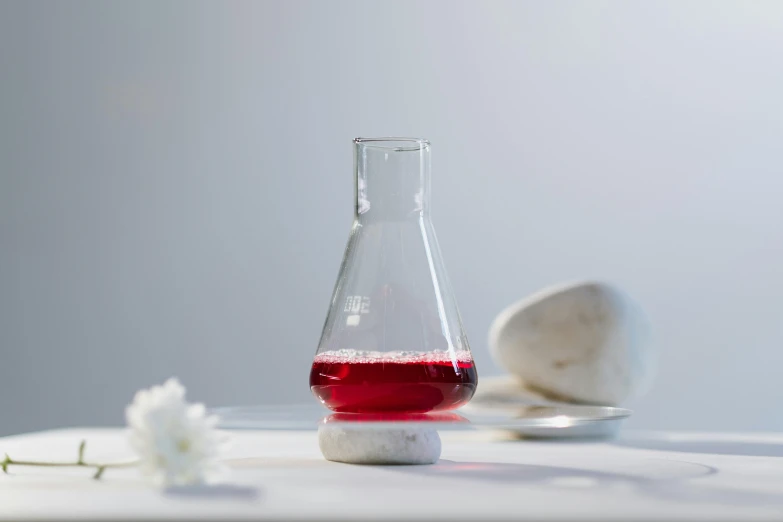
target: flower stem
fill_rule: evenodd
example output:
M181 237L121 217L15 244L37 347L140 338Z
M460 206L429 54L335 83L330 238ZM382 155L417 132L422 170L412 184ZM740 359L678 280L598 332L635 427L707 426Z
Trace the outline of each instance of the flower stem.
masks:
M129 467L137 465L137 461L99 464L100 463L89 463L84 460L84 454L86 443L83 439L79 445L77 462L49 462L43 461L13 460L6 452L4 460L0 462L0 466L4 473L8 473L8 467L12 465L27 466L50 467L81 467L96 468L93 478L97 480L101 478L105 470L109 468L116 468Z

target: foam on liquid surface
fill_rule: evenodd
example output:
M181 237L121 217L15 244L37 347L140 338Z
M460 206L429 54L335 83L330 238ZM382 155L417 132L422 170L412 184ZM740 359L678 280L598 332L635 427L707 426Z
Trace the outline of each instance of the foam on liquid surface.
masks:
M455 361L463 363L472 363L472 354L468 351L456 351L452 352L444 351L421 352L413 351L394 351L390 352L368 351L363 351L347 349L328 351L317 354L314 359L314 363L339 364L396 363L400 364L421 363L450 363Z

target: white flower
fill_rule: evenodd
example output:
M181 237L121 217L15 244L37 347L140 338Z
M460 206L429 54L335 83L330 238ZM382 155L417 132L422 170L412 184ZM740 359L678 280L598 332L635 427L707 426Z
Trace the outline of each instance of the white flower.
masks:
M185 389L176 378L171 378L162 385L137 392L132 403L126 409L126 420L130 430L130 443L140 458L140 470L157 484L165 486L195 484L210 482L220 474L219 454L225 442L223 435L215 429L218 420L217 416L207 416L203 404L190 404L185 401Z

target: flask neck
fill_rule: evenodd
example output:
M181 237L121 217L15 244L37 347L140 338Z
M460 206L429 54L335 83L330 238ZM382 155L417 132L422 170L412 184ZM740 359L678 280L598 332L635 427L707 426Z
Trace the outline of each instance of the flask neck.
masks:
M430 144L425 140L406 138L391 138L363 139L355 139L355 168L356 218L362 220L401 220L416 219L429 214L430 174Z

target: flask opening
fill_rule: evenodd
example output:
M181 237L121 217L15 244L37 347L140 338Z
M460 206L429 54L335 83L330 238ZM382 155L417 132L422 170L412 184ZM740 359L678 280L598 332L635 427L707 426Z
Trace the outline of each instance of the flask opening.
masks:
M396 137L362 138L354 138L354 143L357 145L398 152L426 150L430 147L430 141L420 138Z
M417 219L428 211L430 164L430 145L427 140L418 138L387 138L358 138L354 139L356 190L356 215L365 220L384 220Z

